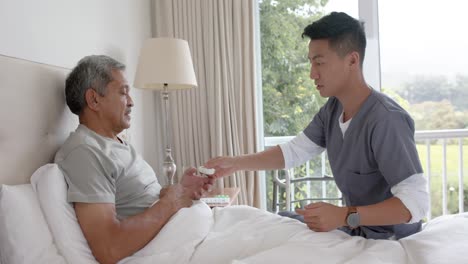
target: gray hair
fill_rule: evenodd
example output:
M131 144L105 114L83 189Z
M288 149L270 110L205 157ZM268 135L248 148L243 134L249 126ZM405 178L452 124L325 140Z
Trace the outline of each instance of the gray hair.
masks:
M113 80L112 75L112 70L125 70L125 65L117 61L110 57L103 55L90 55L92 56L87 56L80 60L76 66L68 76L66 80L65 91L67 105L74 114L79 115L86 105L85 94L88 89L93 89L102 96L104 96L106 92L106 86Z

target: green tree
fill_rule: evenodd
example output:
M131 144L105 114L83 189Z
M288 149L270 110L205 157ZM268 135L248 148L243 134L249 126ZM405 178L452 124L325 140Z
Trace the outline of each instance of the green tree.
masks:
M462 75L457 75L454 82L449 82L445 76L422 76L416 76L407 82L402 88L398 88L393 91L384 88L384 92L388 94L392 97L410 113L415 121L417 130L448 129L462 129L468 127L468 93L468 76Z
M389 96L391 98L396 102L404 109L409 112L411 107L409 102L399 94L393 90L385 88L382 87L382 92Z
M454 83L452 90L451 88L451 93L450 100L458 111L465 111L465 113L468 113L468 75L457 75L455 79L455 85Z
M453 105L447 100L443 100L439 102L428 101L417 104L412 105L410 111L411 115L415 121L416 125L416 130L428 130L451 129L460 128L461 125L458 120Z
M403 87L397 90L398 93L412 104L425 102L430 101L436 102L445 99L450 99L450 95L452 90L452 87L445 76L433 76L419 75L421 76L416 76L406 83L405 83Z
M262 71L264 120L265 124L265 136L282 136L295 135L304 129L311 120L314 115L327 99L321 98L313 83L309 78L308 43L307 39L300 38L303 30L306 26L322 16L322 8L328 0L264 0L259 2L261 37Z
M307 25L320 18L323 14L323 8L328 0L259 0L260 17L263 96L263 103L265 136L285 136L296 135L305 128L326 100L320 96L309 76L310 66L308 59L308 39L301 37L303 30ZM305 184L298 184L295 189L295 199L303 199L308 192ZM271 208L273 193L271 177L267 181L268 192L267 197L268 208ZM311 162L309 173L316 174L321 170L315 169L320 167L320 156ZM295 178L306 176L306 169L305 165L295 169L296 173ZM311 187L313 193L318 193L319 186ZM283 188L278 195L284 199L285 193ZM338 194L330 193L331 197ZM336 191L336 187L332 190Z

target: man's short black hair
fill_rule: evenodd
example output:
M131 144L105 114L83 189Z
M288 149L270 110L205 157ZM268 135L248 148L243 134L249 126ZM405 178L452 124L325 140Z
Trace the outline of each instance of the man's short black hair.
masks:
M353 51L357 51L360 56L360 64L362 69L365 54L366 42L366 38L364 28L364 23L342 12L332 12L331 14L327 15L307 26L304 30L302 37L306 36L313 40L324 39L328 39L331 48L337 52L339 56L344 56Z

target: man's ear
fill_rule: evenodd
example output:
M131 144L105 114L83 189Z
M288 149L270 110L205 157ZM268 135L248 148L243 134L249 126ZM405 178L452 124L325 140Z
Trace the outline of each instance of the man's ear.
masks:
M99 109L98 99L98 95L96 91L93 89L87 89L87 91L85 93L85 97L86 103L87 105L90 109L95 111Z
M358 52L354 51L349 54L349 66L352 67L360 67L360 56Z

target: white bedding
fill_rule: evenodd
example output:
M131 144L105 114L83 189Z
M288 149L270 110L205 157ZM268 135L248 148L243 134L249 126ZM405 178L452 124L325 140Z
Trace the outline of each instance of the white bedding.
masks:
M279 263L297 264L302 263L422 263L468 263L468 213L441 217L431 220L421 232L398 241L380 240L369 240L358 237L352 237L340 231L317 233L310 230L302 223L251 207L243 206L210 209L206 204L198 201L192 207L180 210L148 245L133 255L121 261L120 264L170 263L221 264L225 263L246 264ZM77 221L72 206L66 202L66 184L63 176L56 164L48 164L37 170L31 178L32 186L28 185L10 187L5 185L0 190L0 261L5 264L28 264L32 258L38 263L66 263L92 264L97 263L91 253Z
M212 211L203 203L196 203L193 207L179 212L154 240L138 253L120 262L124 264L131 263L234 263L238 264L285 263L388 263L468 263L468 213L455 216L446 216L434 219L428 223L422 232L399 241L379 240L370 240L357 237L351 237L340 231L317 233L311 231L302 223L253 208L244 206L233 206L222 209L217 208Z

